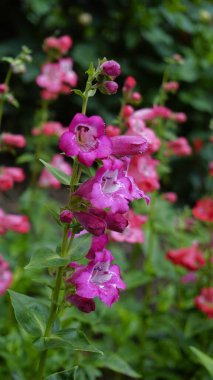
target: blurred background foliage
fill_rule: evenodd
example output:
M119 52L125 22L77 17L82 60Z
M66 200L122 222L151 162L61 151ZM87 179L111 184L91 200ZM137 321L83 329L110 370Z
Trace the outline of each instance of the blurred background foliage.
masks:
M193 204L204 192L209 191L207 178L208 164L211 157L211 144L207 141L212 132L210 124L213 100L212 92L213 84L213 1L193 0L161 0L157 1L151 0L115 0L109 4L109 0L50 0L46 1L40 0L0 0L0 11L1 30L0 39L0 56L17 54L24 43L33 50L33 63L29 66L26 74L21 78L13 78L12 85L18 95L22 107L17 110L8 106L4 129L29 135L34 123L34 114L35 104L39 105L39 90L35 83L35 78L45 57L41 49L43 39L50 35L70 34L74 42L71 54L74 60L74 68L80 77L79 88L85 79L84 73L90 61L95 61L100 57L117 60L122 65L122 75L119 80L121 86L126 75L134 75L138 82L138 89L143 95L143 107L150 106L160 86L165 65L164 59L176 53L181 54L186 62L182 65L174 65L171 79L180 81L181 87L177 95L172 95L168 105L175 111L187 112L188 121L179 127L179 135L187 136L191 144L198 137L207 142L201 152L183 160L173 160L174 174L170 176L167 185L168 189L178 192L181 204L187 202ZM119 96L106 98L99 94L94 102L90 102L89 113L99 113L108 123L112 123L119 109ZM52 107L52 117L67 126L74 112L78 111L80 99L74 95L67 97L63 96ZM6 70L6 64L1 63L0 80L3 81Z

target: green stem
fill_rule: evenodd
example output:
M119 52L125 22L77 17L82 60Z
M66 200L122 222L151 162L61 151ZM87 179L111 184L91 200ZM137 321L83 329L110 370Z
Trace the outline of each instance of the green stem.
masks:
M43 338L50 337L54 323L57 317L60 310L59 300L62 282L63 280L63 275L65 267L60 267L57 271L56 279L54 288L52 294L50 312L45 331ZM74 159L73 172L71 179L70 186L70 197L71 197L77 183L79 182L81 174L81 169L77 159ZM68 243L68 225L64 229L64 233L61 251L61 257L65 257L69 251L71 247L72 242L74 238L74 234L73 233ZM40 357L37 374L36 380L43 380L48 350L44 350L40 355ZM93 77L89 76L87 82L83 100L82 109L82 113L85 115L88 101L88 94L90 89L91 89Z
M3 111L5 99L4 95L0 103L0 130L1 132L2 119L3 115ZM11 67L10 66L6 75L5 81L4 82L8 87L9 83L12 73Z

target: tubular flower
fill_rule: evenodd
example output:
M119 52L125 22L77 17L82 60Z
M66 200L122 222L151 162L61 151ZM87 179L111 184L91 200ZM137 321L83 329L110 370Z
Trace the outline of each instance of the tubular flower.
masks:
M209 197L208 198L202 199L198 201L192 210L194 217L200 220L205 222L209 222L213 223L213 199Z
M0 254L0 296L3 295L10 286L13 280L13 276L11 270L10 272L9 264L8 262L4 260L2 256Z
M87 166L91 166L96 158L104 158L110 155L112 150L111 143L110 139L104 135L104 122L102 118L98 116L94 116L88 117L80 113L77 113L71 122L69 127L69 131L64 133L61 137L59 142L59 146L62 151L68 156L72 157L77 155L80 162Z
M131 159L129 170L129 174L132 175L138 187L146 192L152 192L160 187L159 178L158 174L156 170L156 167L159 163L159 161L154 159L150 156L149 155L145 155L143 156L136 156Z
M87 266L81 265L76 265L75 263L71 263L70 266L75 268L75 271L68 281L76 286L76 293L78 296L90 299L97 297L109 307L115 302L117 302L119 298L119 289L125 289L125 284L120 277L120 268L116 265L111 265L113 258L109 250L104 249L103 251L97 252L95 254L95 258L89 262Z
M205 259L202 252L200 251L198 247L198 243L194 243L191 247L172 250L168 251L166 258L172 262L173 262L173 264L182 266L190 270L195 271L199 269L201 267L205 265Z
M196 307L202 311L204 313L210 318L213 318L213 287L208 287L210 288L204 288L202 289L200 294L195 298L195 303Z
M103 161L103 165L97 172L95 176L87 181L79 187L75 194L90 201L93 206L99 209L109 208L112 213L125 213L129 207L129 201L136 199L144 198L149 203L149 198L140 190L134 182L133 178L127 175L127 172L129 163L129 159L126 157L121 160L119 160L112 157Z
M143 243L144 241L144 234L141 228L141 226L147 221L147 217L148 216L135 214L133 210L129 210L127 217L128 221L128 225L123 232L124 233L113 232L112 230L111 234L110 234L113 240L121 242L136 243Z

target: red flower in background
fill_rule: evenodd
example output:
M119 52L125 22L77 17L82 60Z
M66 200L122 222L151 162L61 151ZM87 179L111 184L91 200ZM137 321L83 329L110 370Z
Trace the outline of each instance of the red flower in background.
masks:
M192 210L194 217L202 221L209 222L213 222L213 199L209 197L207 197L207 198L199 200L196 204L194 208Z
M205 259L202 252L200 251L198 247L198 243L194 243L191 247L177 249L168 251L166 255L166 258L172 262L173 264L182 266L190 270L197 270L204 265L205 265Z
M200 294L195 298L195 303L196 307L202 311L204 313L210 318L213 318L213 287L209 287L211 288L204 288L202 289Z

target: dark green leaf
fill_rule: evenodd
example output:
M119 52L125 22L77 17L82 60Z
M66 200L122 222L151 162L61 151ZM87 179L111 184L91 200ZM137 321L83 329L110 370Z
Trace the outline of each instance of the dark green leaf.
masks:
M78 367L76 366L72 368L71 369L55 373L45 378L45 380L77 380L77 373Z
M99 367L104 367L116 372L120 373L133 378L141 378L142 376L131 368L130 366L126 361L116 354L110 354L108 355L104 355L104 357L97 362L99 363L97 363Z
M33 254L28 265L24 268L28 270L47 268L54 267L60 267L65 265L69 263L69 259L60 257L59 255L52 250L48 248L40 248Z
M81 331L75 329L69 328L71 329L66 329L59 331L47 338L42 337L38 339L34 342L34 345L38 350L42 351L47 349L62 348L73 350L93 352L98 353L103 355L103 353L92 345L89 341L85 334Z
M70 185L71 177L61 171L50 164L41 159L40 160L40 161L55 178L61 183L65 185Z
M87 234L80 236L73 241L69 254L70 259L73 261L79 260L86 256L91 246L92 241L92 237L91 234Z
M48 316L48 308L35 299L31 297L9 290L9 292L14 310L15 315L17 320L22 327L30 334L34 336L40 336L44 334L47 320Z

